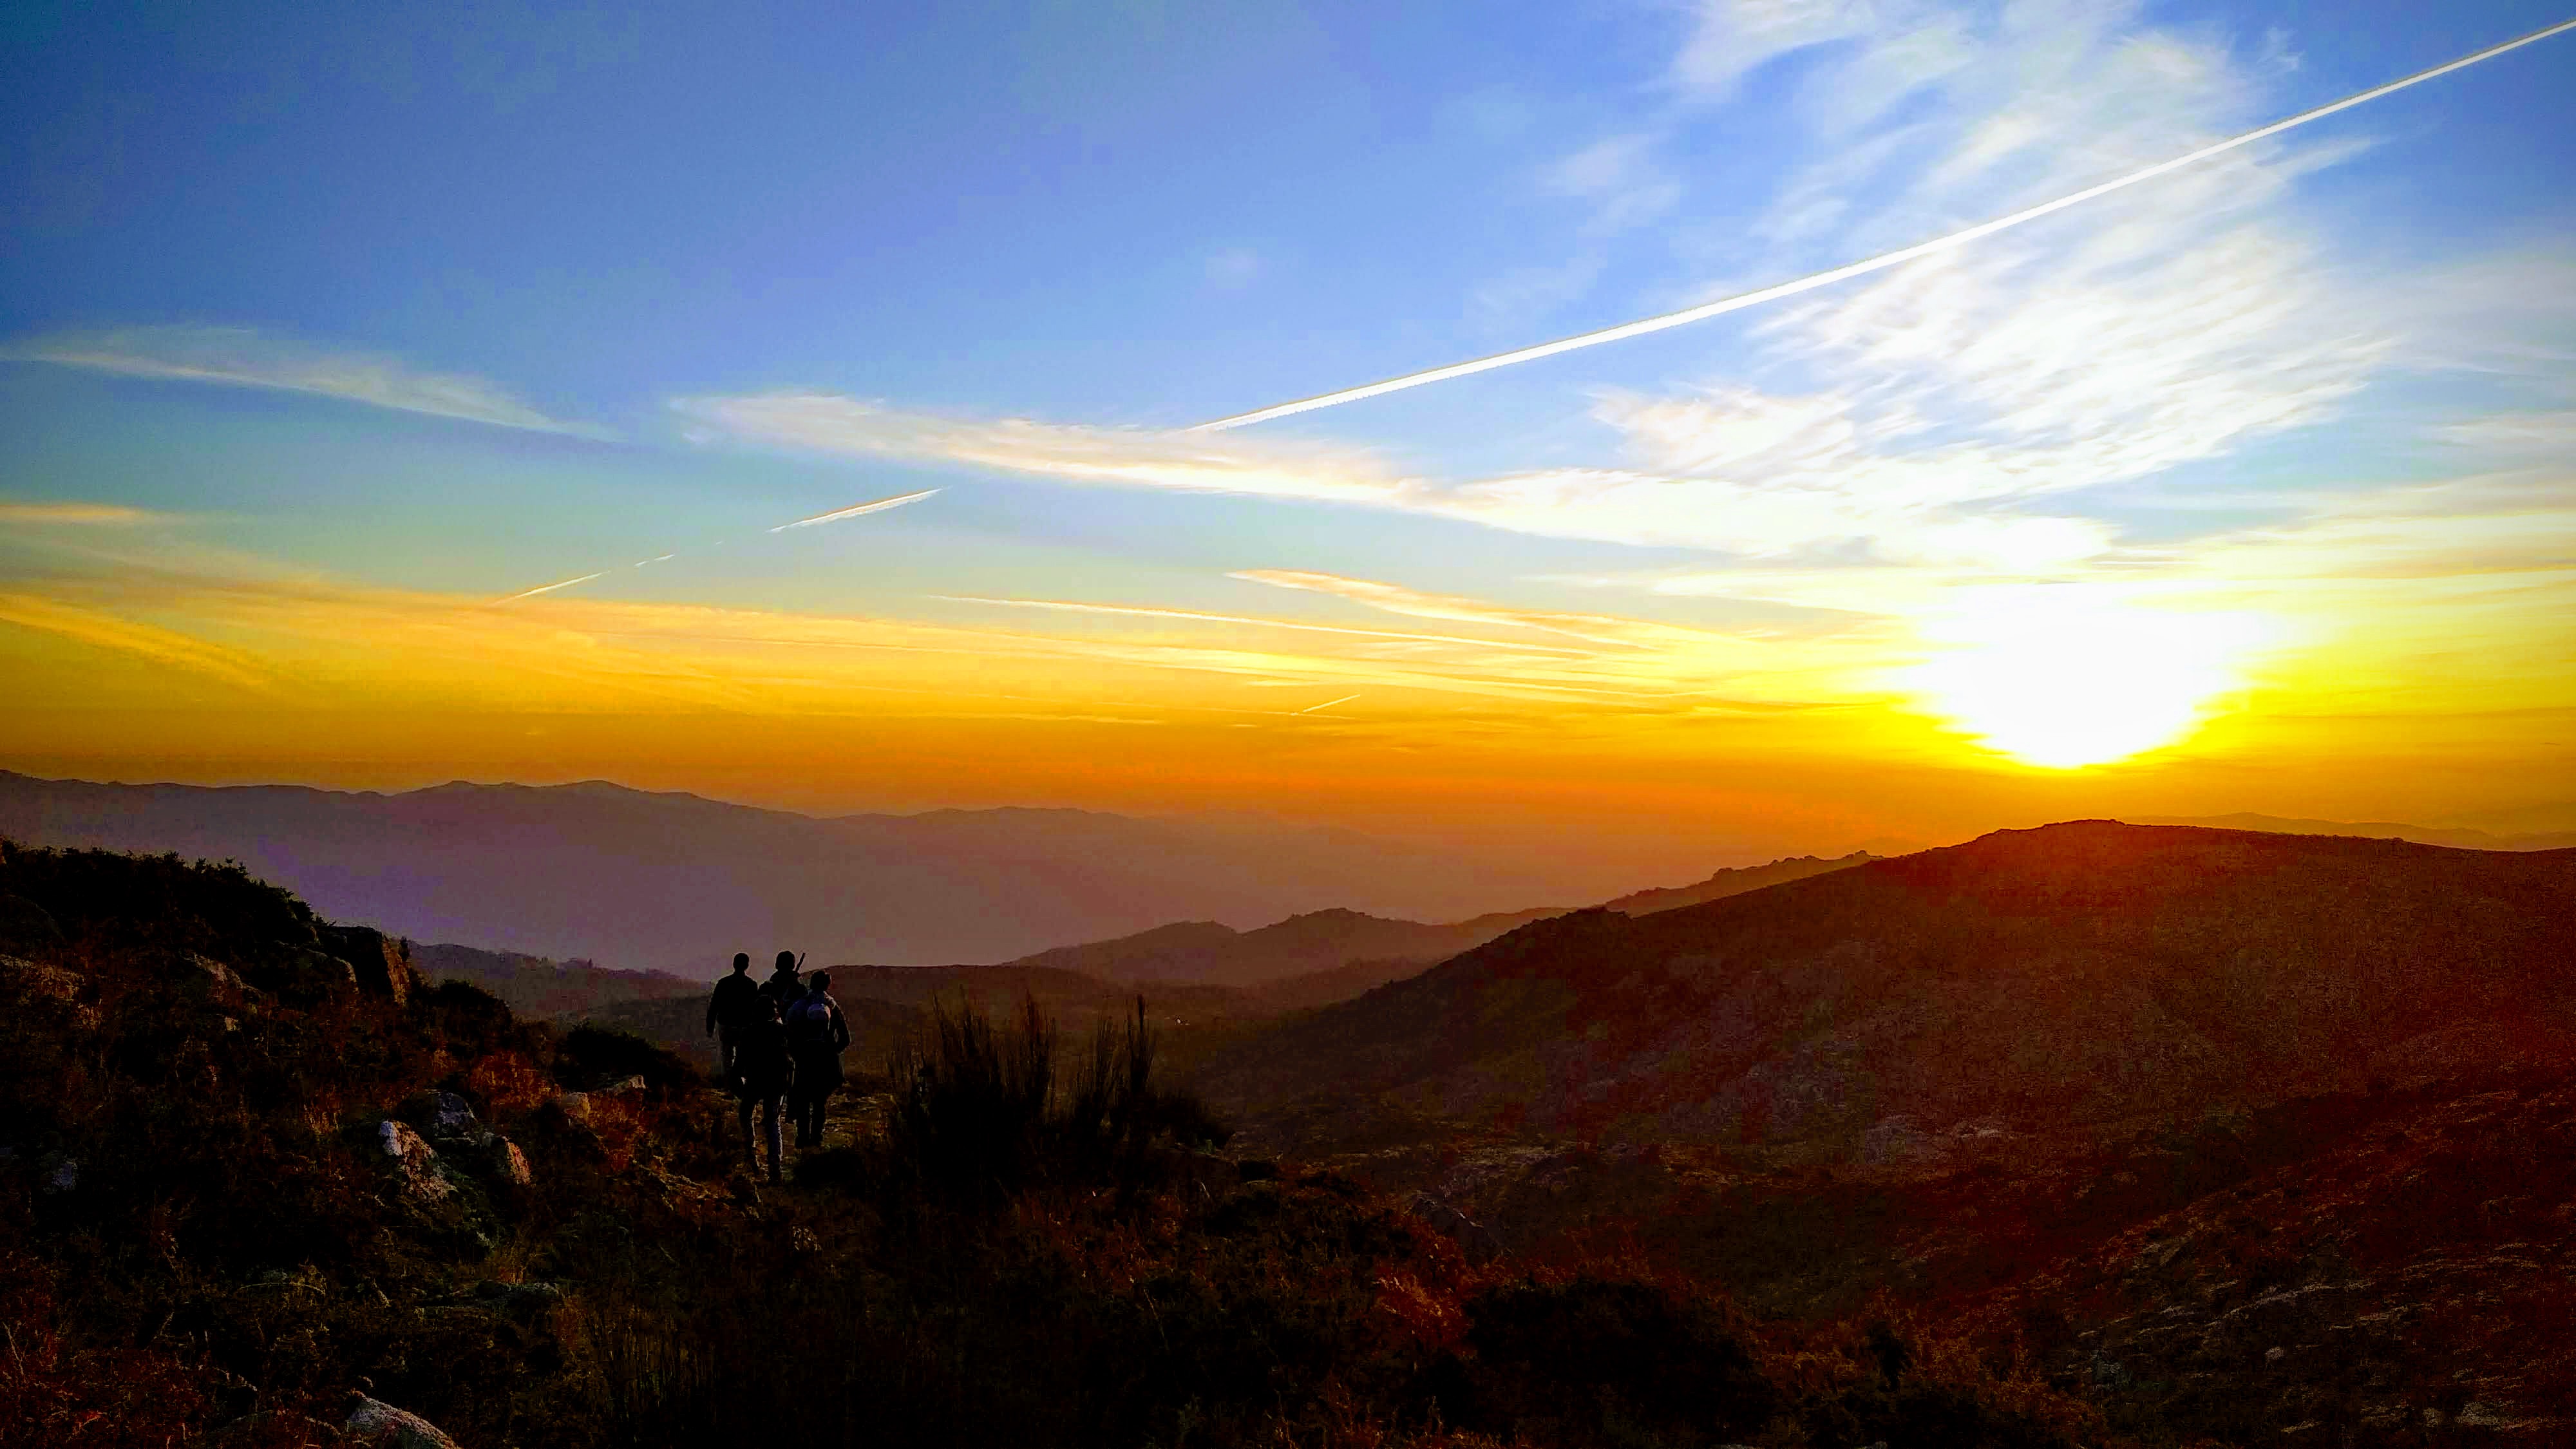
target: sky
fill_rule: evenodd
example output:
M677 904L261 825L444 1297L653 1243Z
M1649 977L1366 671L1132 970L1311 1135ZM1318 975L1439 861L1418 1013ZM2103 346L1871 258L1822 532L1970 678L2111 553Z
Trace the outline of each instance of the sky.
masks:
M1569 6L1265 4L431 8L16 4L0 23L0 573L0 765L43 775L370 787L600 778L813 811L1016 804L1257 812L1655 875L1796 851L1926 844L2074 815L2259 813L2519 830L2576 829L2576 39L2569 33L1940 254L1672 330L1238 429L1196 424L1795 280L2036 204L2568 18L2540 4L1600 0Z

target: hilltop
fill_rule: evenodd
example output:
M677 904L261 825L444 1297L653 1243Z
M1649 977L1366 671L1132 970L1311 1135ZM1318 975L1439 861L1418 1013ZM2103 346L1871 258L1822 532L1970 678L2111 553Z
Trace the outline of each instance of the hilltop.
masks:
M1868 863L1883 858L1865 851L1856 851L1844 856L1830 859L1808 856L1784 858L1763 865L1719 870L1705 880L1680 887L1641 890L1604 902L1602 908L1634 917L1696 905Z
M1218 1100L1249 1110L1329 1096L1481 1124L1519 1123L1610 1140L1794 1142L1830 1158L1908 1152L1970 1120L1999 1119L2026 1133L2097 1133L2221 1105L2432 1079L2465 1064L2576 1061L2576 851L2505 854L2366 840L2083 822L2007 833L1638 918L1600 909L1536 922L1456 959L1240 1045L1205 1081Z

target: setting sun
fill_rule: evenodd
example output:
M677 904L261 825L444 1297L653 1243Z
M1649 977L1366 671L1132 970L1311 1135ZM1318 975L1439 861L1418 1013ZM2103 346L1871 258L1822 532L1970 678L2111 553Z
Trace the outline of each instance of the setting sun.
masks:
M2238 662L2260 633L2256 621L2237 615L2185 615L2079 597L2069 588L2003 590L1959 614L1936 635L1948 648L1917 669L1914 681L1931 710L1990 748L2029 764L2061 770L2110 762L2175 743L2202 721L2214 701L2239 685Z

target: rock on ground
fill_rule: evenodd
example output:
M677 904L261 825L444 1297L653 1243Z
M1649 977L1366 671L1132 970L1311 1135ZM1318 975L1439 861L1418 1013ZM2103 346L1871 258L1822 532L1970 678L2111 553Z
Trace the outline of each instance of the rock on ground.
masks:
M459 1449L454 1441L435 1426L418 1416L371 1398L360 1397L343 1427L344 1432L357 1442L386 1449Z

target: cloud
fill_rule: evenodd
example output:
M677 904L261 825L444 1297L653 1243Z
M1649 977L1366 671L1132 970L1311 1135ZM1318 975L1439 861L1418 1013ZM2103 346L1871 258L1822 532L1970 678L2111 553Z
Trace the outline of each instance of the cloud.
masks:
M673 405L686 415L748 441L851 456L954 464L1066 481L1373 504L1390 503L1419 487L1364 450L1267 440L1238 442L1183 431L1094 427L1019 419L975 419L927 413L826 394L784 392L744 396L681 399Z
M1395 584L1310 571L1265 569L1235 572L1231 577L1274 587L1319 593L1397 615L1536 631L1619 648L1662 648L1719 644L1724 637L1709 632L1635 619L1508 606L1459 596L1426 593Z
M1695 8L1691 32L1671 62L1670 81L1700 99L1727 99L1745 76L1782 55L1817 45L1860 37L1883 25L1878 7L1867 0L1702 0Z
M135 656L152 663L208 676L239 689L265 693L275 688L272 680L246 654L175 631L58 599L24 593L0 593L0 623L63 637L91 647Z
M247 328L147 327L27 338L0 347L0 360L47 363L139 378L292 391L414 413L530 431L599 438L610 436L600 429L551 419L486 379L464 374L427 372L383 355L330 349L268 337Z
M171 521L171 515L125 505L67 501L0 501L0 524L122 527Z

